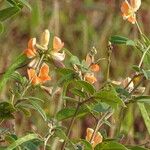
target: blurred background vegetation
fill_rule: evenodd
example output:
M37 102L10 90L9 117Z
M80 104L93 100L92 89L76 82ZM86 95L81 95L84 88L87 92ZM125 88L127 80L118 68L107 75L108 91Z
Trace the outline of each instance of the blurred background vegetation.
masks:
M121 15L120 8L121 0L30 0L29 2L32 8L31 11L25 6L19 14L4 22L4 32L0 36L0 72L2 72L11 64L12 60L26 48L28 40L32 37L39 37L43 30L47 28L54 34L60 37L65 43L65 47L75 55L79 56L79 58L84 59L88 51L94 46L98 52L97 58L106 57L108 41L111 35L120 35L128 37L135 40L139 35L137 27L123 20ZM111 78L115 80L129 76L132 74L132 64L138 64L139 60L139 55L133 48L120 46L118 47L114 46L111 67ZM149 139L147 132L139 111L134 106L130 106L124 115L122 130L125 134L125 138L122 141L127 144L132 143L143 143ZM41 133L46 132L44 123L37 113L33 116L29 117L28 121L20 115L20 116L16 121L18 126L17 131L20 135L29 128L33 128L39 132ZM144 32L149 36L150 30L149 25L150 27L150 0L142 0L142 6L138 13L138 21ZM79 136L84 137L86 128L89 126L93 127L93 119L86 118L82 121L78 121L75 126L76 130L71 134L75 137ZM44 95L38 91L41 98L46 98L44 108L51 117L55 111L53 106L58 103L58 99L56 96L53 101L52 98L46 95ZM98 76L99 80L97 84L100 84L105 77L106 63L101 61L101 71ZM1 9L7 7L8 3L3 3L3 0L0 0ZM5 91L1 95L1 99L9 98ZM6 85L6 91L11 88L11 84ZM113 137L113 128L108 134ZM23 73L25 76L26 72L24 69ZM146 92L150 92L148 87ZM115 121L112 117L112 123ZM34 124L38 127L35 129Z

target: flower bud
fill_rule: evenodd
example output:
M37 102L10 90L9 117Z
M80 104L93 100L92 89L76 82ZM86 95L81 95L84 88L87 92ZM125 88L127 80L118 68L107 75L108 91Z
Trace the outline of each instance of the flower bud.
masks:
M98 64L92 64L90 67L91 71L96 72L97 72L101 69L100 68Z

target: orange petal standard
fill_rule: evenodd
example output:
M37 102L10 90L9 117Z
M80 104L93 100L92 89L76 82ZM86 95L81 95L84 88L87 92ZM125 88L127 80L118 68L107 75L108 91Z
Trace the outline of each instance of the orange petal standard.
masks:
M49 71L49 66L48 65L44 63L41 68L38 76L41 83L45 83L46 81L51 80L51 77L48 75Z
M36 42L36 38L31 38L33 39L30 39L28 43L28 47L24 52L28 58L32 58L35 57L37 52L36 51L35 46Z
M53 40L53 50L57 52L61 50L63 48L64 44L59 37L55 36Z
M93 74L86 73L85 76L85 80L92 84L93 84L97 81L96 76L95 78Z
M93 137L93 141L91 143L93 148L98 144L102 142L103 138L100 132L96 133L97 134ZM86 133L86 140L89 141L91 140L94 130L90 128L87 128Z
M100 68L98 64L92 64L90 67L91 71L96 72L97 72L101 69Z
M42 84L49 80L51 80L51 78L48 74L49 72L49 68L47 64L43 64L41 68L40 69L39 75L37 76L35 69L28 69L27 71L29 79L30 81L31 79L31 83L35 85L38 84Z
M121 10L123 18L123 19L127 20L133 24L135 24L136 20L136 14L135 14L138 9L140 8L141 4L141 0L130 0L130 3L126 0L122 3L121 8Z
M40 83L40 81L36 74L36 73L35 69L28 69L27 71L29 79L31 82L31 83L35 85Z

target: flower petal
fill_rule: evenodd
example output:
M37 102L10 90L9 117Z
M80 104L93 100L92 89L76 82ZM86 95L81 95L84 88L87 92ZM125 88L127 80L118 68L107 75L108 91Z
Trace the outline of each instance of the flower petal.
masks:
M63 48L64 44L59 37L55 36L53 40L53 47L54 51L58 52L59 51Z
M141 4L141 0L130 0L131 7L133 8L135 12L140 8Z
M65 53L63 52L64 53L52 52L51 54L53 59L59 61L63 61L65 58Z
M35 49L36 42L36 38L31 38L28 42L28 48L31 49Z
M100 68L98 64L92 64L90 67L91 71L96 72L97 72L101 69Z
M92 74L88 73L86 73L84 77L85 77L85 80L92 84L93 84L97 81L96 77Z
M28 69L27 71L29 79L31 82L31 83L35 85L35 84L39 84L39 82L40 82L38 77L37 77L35 69Z
M24 53L28 58L32 58L36 56L36 55L33 51L32 49L26 49L25 48Z
M122 12L124 16L128 16L129 15L129 11L131 8L130 3L129 5L128 1L124 1L121 5L121 12Z
M130 22L133 24L137 23L136 22L136 15L134 13L134 15L129 17L128 20Z
M103 138L100 132L98 132L95 136L93 142L94 140L93 145L94 148L95 146L103 141Z
M46 29L42 34L41 39L41 43L40 41L41 46L44 46L42 47L47 48L48 44L49 44L50 34L48 29Z
M49 66L48 65L44 63L41 68L38 76L40 80L41 83L45 83L46 81L51 80L51 77L48 75L49 71Z
M103 141L103 138L100 132L97 132L95 136L93 137L93 141L91 142L92 144L93 149L95 146ZM89 141L91 140L94 130L90 128L87 128L86 133L86 140Z

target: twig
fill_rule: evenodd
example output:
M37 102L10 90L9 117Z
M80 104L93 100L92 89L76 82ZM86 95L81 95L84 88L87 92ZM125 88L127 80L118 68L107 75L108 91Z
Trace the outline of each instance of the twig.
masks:
M104 118L105 119L107 119L112 115L112 111L111 113L109 112L108 112L110 108L111 107L109 107L107 112L103 114L101 118L98 120L97 125L96 125L93 133L90 140L90 144L92 142L96 134L103 123Z
M80 103L78 103L77 107L71 121L67 132L67 137L69 137L71 132L72 127L76 118L78 111L80 107ZM64 149L66 145L67 141L66 139L63 143L61 150L65 150Z
M110 71L111 57L112 51L112 46L110 42L109 41L108 48L108 61L107 68L106 81L110 80L109 79Z
M141 35L143 35L143 33L136 19L136 22L135 22Z

